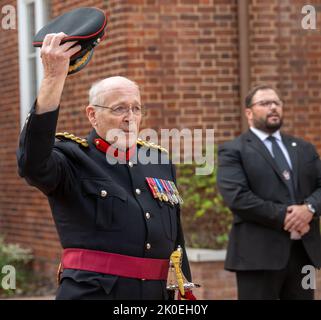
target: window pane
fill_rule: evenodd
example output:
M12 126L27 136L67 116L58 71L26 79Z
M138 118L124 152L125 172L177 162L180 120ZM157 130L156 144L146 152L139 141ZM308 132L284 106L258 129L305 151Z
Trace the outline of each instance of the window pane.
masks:
M37 94L37 80L36 73L37 75L36 64L36 57L33 57L28 59L29 61L29 82L30 98L29 105L31 106L35 99Z
M35 6L34 2L30 2L32 3L27 4L27 23L26 27L28 28L28 52L29 54L34 52L35 50L35 49L32 45L33 39L35 35Z

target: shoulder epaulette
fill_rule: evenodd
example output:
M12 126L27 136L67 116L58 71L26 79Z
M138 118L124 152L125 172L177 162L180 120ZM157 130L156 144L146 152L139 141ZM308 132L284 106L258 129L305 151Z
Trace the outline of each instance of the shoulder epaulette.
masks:
M156 143L146 141L139 138L137 140L137 144L138 144L145 147L150 148L158 149L159 150L163 152L168 153L168 150L167 149L160 146L161 145L154 144Z
M71 140L79 144L84 147L88 147L89 146L87 140L76 136L67 132L63 132L63 133L60 132L55 134L56 138L60 140Z

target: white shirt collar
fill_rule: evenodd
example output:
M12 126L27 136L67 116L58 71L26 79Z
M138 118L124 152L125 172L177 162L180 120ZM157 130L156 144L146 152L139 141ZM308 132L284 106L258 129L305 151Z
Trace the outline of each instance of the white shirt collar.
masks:
M266 139L271 135L267 133L254 127L250 127L250 129L262 142L266 140ZM282 142L281 133L280 135L280 130L278 130L272 134L276 139Z

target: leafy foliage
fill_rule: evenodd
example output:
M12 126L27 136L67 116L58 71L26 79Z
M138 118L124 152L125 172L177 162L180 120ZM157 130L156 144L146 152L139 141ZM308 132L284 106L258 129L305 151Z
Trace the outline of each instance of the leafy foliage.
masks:
M217 166L214 166L214 171L209 175L195 175L196 163L190 165L185 164L178 166L178 177L177 181L180 192L184 200L182 207L182 218L186 244L188 247L201 248L220 249L225 248L228 240L228 235L232 221L232 216L231 212L224 203L222 197L218 191L216 182L217 174Z
M23 294L27 290L27 286L30 273L30 262L32 261L33 257L30 249L26 249L17 244L5 243L4 238L0 236L0 271L2 271L3 267L10 265L14 267L16 271L16 289L3 289L1 282L2 279L0 277L0 296L9 296ZM6 274L1 273L0 274L3 278Z

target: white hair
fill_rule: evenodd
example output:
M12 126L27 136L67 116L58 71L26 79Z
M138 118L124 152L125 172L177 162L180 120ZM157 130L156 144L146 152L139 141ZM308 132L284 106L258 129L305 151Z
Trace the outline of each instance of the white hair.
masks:
M139 86L133 81L128 79L128 78L120 76L114 76L112 77L106 78L93 83L89 91L89 104L92 105L103 105L105 100L105 97L107 93L108 89L111 89L119 87L123 85L130 85L136 87L139 92Z

